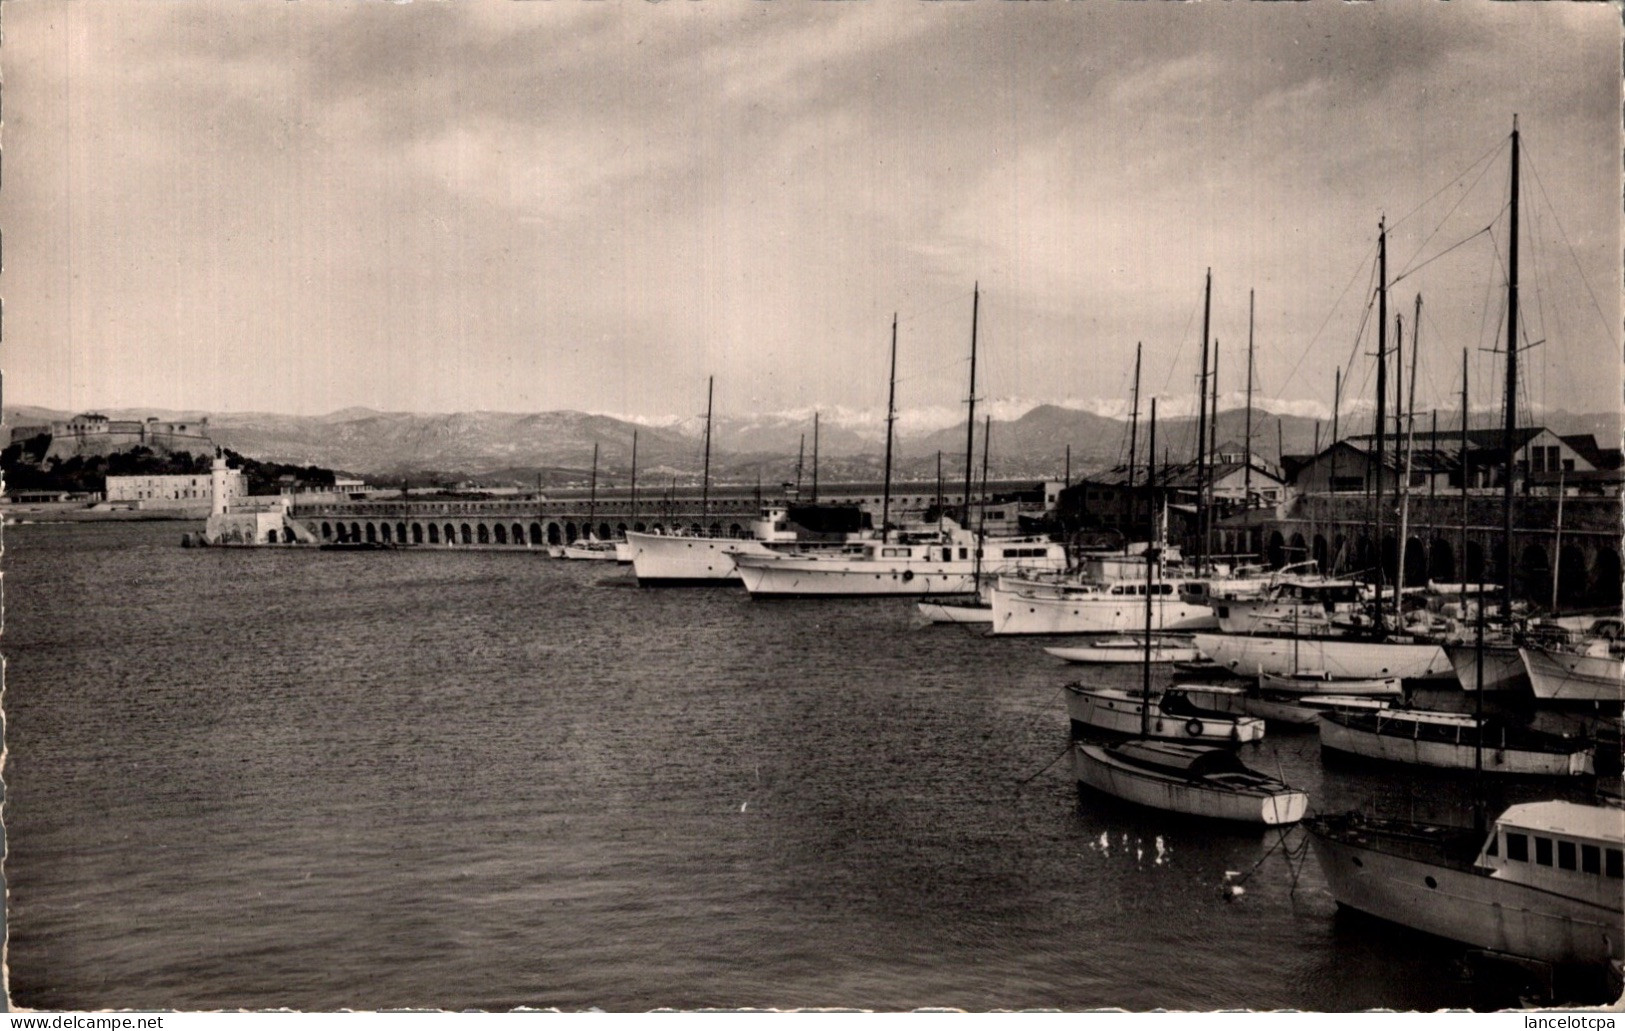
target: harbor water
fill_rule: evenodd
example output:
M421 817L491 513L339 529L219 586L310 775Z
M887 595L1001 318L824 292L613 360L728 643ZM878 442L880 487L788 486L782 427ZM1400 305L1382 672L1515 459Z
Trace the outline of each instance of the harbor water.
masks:
M909 600L753 602L742 589L640 590L613 564L556 562L534 554L181 548L177 524L10 525L5 532L4 622L10 986L16 1005L39 1008L507 1008L912 1007L1345 1010L1515 1004L1464 977L1463 948L1337 910L1299 830L1263 832L1178 820L1080 793L1071 772L1063 682L1080 677L1135 688L1139 669L1070 669L1042 652L1053 640L982 637L961 627L922 626ZM1464 819L1471 779L1323 762L1315 735L1298 732L1243 748L1244 761L1310 792L1313 811L1355 807ZM1581 785L1498 784L1498 801L1579 793Z

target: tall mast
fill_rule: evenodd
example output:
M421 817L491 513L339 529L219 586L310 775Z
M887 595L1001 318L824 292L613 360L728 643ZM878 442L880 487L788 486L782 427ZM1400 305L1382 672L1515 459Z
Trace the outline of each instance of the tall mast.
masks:
M592 526L595 519L596 499L596 479L598 462L599 446L595 441L594 446L590 484L588 530L587 536L590 540L596 536Z
M1376 448L1375 510L1374 517L1377 571L1375 577L1376 585L1375 612L1382 612L1383 558L1383 525L1382 492L1386 453L1387 333L1387 292L1386 231L1384 218L1379 224L1378 326L1377 379L1377 409L1375 414Z
M1421 295L1417 293L1415 301L1412 334L1412 356L1409 394L1406 406L1405 424L1406 434L1404 473L1400 488L1402 492L1399 529L1398 560L1394 609L1396 626L1401 625L1403 589L1405 584L1406 554L1409 525L1408 514L1414 446L1415 406L1416 381L1418 377L1419 331L1422 303ZM1396 349L1402 348L1402 337L1396 333Z
M630 502L632 523L635 531L638 512L637 475L638 430L634 429L632 441L631 466L631 495Z
M1208 376L1208 356L1211 290L1211 267L1207 271L1205 286L1201 346L1201 373L1198 391L1198 402L1199 412L1196 448L1197 453L1196 490L1198 508L1196 565L1199 570L1204 567L1205 545L1203 529L1205 521L1204 499L1206 463L1206 388Z
M1459 460L1461 487L1460 510L1460 582L1464 585L1469 582L1466 572L1469 474L1468 459L1468 436L1469 428L1468 405L1468 353L1465 347L1462 354L1461 425L1460 452ZM1479 605L1483 605L1483 598L1479 597Z
M709 492L709 472L711 445L714 377L708 377L708 395L703 473L702 482L702 518L708 518L709 506L708 498Z
M1137 343L1131 419L1131 434L1128 464L1128 505L1133 506L1134 489L1136 480L1135 467L1137 452L1137 432L1139 408L1139 399L1141 368L1141 343ZM1125 535L1125 552L1128 545L1127 535ZM1128 513L1131 518L1134 514L1132 507Z
M800 437L800 441L798 447L798 457L796 467L795 496L799 502L801 493L806 437L804 433Z
M819 412L815 410L813 434L813 452L811 490L811 501L816 503L818 495L819 424Z
M1141 731L1143 736L1149 736L1149 716L1151 689L1152 603L1153 567L1158 558L1155 547L1149 545L1146 552L1147 584L1146 598L1144 660L1142 667L1142 678ZM1148 497L1151 493L1150 487L1154 479L1154 468L1156 412L1156 397L1151 398L1149 434L1148 463Z
M1063 487L1070 487L1071 446L1068 443L1065 448L1065 455L1064 476Z
M1215 498L1216 465L1218 460L1217 439L1219 360L1219 341L1215 338L1213 342L1213 358L1211 396L1212 409L1209 424L1208 448L1209 452L1209 473L1207 487L1207 503L1204 507L1204 546L1211 558L1212 544L1213 507Z
M1340 433L1339 423L1341 392L1341 367L1337 366L1334 373L1334 399L1332 415L1331 446L1332 450L1329 475L1329 494L1335 494L1337 489L1337 473L1338 445ZM1329 568L1320 569L1323 574L1332 574L1341 564L1340 555L1332 558L1328 564Z
M1511 617L1513 582L1512 504L1516 449L1518 291L1519 283L1519 134L1515 114L1511 140L1510 231L1508 270L1506 391L1504 433L1504 472L1502 564L1504 583L1502 602L1502 616L1509 621Z
M1245 432L1244 455L1244 507L1251 507L1252 423L1252 408L1254 361L1254 290L1249 290L1249 312Z
M887 429L884 469L882 524L882 543L888 539L889 510L889 501L891 478L893 439L893 426L895 419L895 375L897 340L897 317L894 312L891 340L888 404L886 423Z
M987 494L991 420L991 416L985 416L984 443L981 483L981 491L984 502L979 510L976 543L973 567L973 583L979 595L980 589L980 575L985 537L986 498Z
M938 528L940 533L943 517L943 487L942 464L942 453L940 449L936 452L936 508L938 516Z
M977 325L979 310L979 282L973 286L973 317L971 331L970 370L970 388L968 400L967 431L964 488L964 505L962 512L967 530L968 524L972 482L972 465L974 449L974 414L975 410Z

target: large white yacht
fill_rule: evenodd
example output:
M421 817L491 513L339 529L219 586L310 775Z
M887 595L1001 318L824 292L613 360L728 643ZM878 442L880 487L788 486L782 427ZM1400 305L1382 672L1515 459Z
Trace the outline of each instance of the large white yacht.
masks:
M739 578L735 565L735 555L833 549L863 538L863 512L856 506L777 503L765 507L751 524L748 537L710 536L680 533L627 532L635 578L640 586L689 586L734 584Z
M736 551L733 557L741 579L751 596L887 596L974 595L978 578L1019 571L1065 569L1067 559L1064 545L1042 538L989 538L979 543L976 535L944 519L941 533L905 534L853 543L835 551L809 553ZM978 562L975 550L980 546L983 552Z

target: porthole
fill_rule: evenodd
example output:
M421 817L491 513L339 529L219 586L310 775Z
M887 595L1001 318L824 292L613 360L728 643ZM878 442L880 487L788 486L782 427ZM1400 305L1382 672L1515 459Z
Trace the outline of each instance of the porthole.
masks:
M1433 876L1429 875L1424 878L1424 884L1431 889L1437 888L1437 881Z
M1363 863L1361 859L1357 856L1352 856L1351 859L1353 863L1356 867L1363 867Z

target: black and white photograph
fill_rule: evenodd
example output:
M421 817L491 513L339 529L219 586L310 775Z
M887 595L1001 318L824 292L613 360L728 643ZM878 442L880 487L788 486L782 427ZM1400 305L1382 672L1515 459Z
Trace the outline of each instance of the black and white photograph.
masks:
M1612 1009L1625 991L1622 543L1622 7L1616 2L1145 0L8 0L0 5L0 538L6 1007L43 1013L848 1011L1402 1012Z

